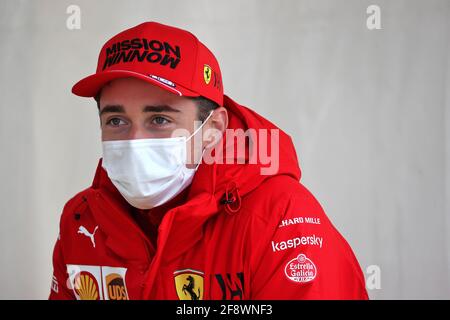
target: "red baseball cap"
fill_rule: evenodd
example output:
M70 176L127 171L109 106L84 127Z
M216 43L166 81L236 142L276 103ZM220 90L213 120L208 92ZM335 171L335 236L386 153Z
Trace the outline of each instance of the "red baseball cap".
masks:
M133 77L143 80L179 95L192 97L203 96L223 106L223 89L221 72L217 60L210 50L190 32L170 26L154 22L145 22L117 34L104 44L99 55L96 73L86 77L75 84L72 89L73 94L84 97L95 97L101 88L108 82L118 78Z

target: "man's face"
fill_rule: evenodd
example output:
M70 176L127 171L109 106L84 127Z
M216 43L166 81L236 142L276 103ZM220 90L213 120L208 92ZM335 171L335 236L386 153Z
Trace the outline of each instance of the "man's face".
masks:
M115 140L123 140L153 138L169 138L174 130L182 128L192 132L194 127L194 121L197 120L197 107L194 101L185 97L178 96L156 86L134 78L121 78L113 81L103 87L102 93L100 99L100 117L102 133L102 141Z
M103 87L100 99L100 116L102 141L159 138L166 138L173 137L174 130L186 129L191 135L199 124L198 119L198 108L195 102L188 98L174 94L149 83L133 78L120 78L112 81ZM203 132L213 128L223 131L226 127L227 118L225 108L217 108L215 113L203 127ZM200 147L196 145L195 153L201 151L209 141L203 139ZM194 138L188 142L188 155L193 147ZM190 163L196 162L192 158Z

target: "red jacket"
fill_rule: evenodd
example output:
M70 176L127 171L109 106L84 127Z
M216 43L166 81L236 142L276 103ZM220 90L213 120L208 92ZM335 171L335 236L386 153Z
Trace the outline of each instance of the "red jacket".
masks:
M279 130L279 169L277 175L261 175L262 164L201 164L189 189L186 201L165 213L159 226L156 248L130 213L130 206L116 189L99 163L92 186L79 193L65 204L60 223L60 233L54 249L53 260L54 272L50 299L353 299L368 299L364 277L350 246L332 224L315 198L299 181L301 175L296 154L290 136ZM241 106L225 95L225 105L229 114L229 128L277 129L274 125L254 112Z

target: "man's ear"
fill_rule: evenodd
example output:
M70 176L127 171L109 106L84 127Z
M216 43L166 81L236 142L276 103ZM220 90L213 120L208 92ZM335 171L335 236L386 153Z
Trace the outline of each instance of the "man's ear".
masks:
M206 135L204 135L204 141L206 145L206 148L210 148L214 147L223 135L228 126L228 112L224 107L220 107L215 109L209 121L210 123L206 132Z
M220 108L215 109L213 114L211 118L211 126L216 129L222 132L223 133L227 127L228 125L228 114L227 110L223 107L218 107Z

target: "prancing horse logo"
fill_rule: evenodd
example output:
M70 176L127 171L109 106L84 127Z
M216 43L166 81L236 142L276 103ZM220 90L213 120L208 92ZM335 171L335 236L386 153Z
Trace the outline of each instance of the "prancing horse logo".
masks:
M80 234L82 234L90 238L94 248L95 248L95 241L94 237L96 232L98 228L98 226L96 226L92 234L83 226L80 226L77 233Z
M212 74L212 70L210 66L206 64L204 66L204 80L206 84L209 84L211 79Z
M188 282L188 284L184 284L182 290L185 295L187 291L191 297L191 300L199 300L200 292L200 288L198 288L198 296L194 291L195 285L195 281L191 274L186 279Z
M177 294L180 300L203 300L203 293L204 289L203 278L204 274L203 272L191 269L186 269L182 270L174 271L175 281L175 285Z

